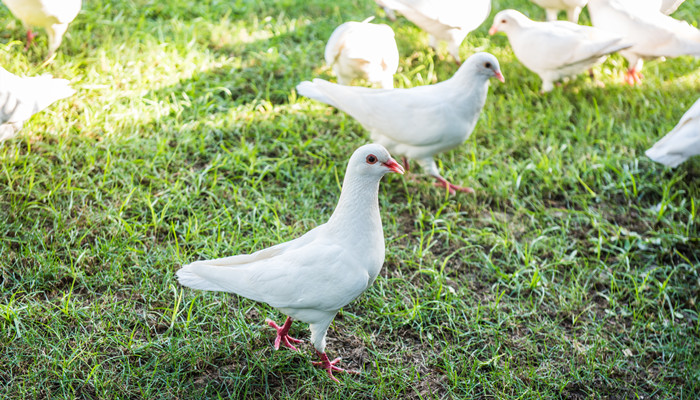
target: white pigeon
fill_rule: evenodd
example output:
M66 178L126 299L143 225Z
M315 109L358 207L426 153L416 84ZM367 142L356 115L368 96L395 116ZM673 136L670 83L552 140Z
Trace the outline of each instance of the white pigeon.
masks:
M66 79L55 79L48 75L33 77L19 77L0 67L0 141L6 140L14 136L22 126L24 121L29 119L32 115L42 110L56 101L73 95L75 91L69 85Z
M588 1L589 0L530 0L545 9L547 21L553 21L557 20L559 10L566 10L568 21L575 23L578 21L581 11Z
M639 83L642 78L641 71L644 59L651 59L661 57L674 57L684 55L693 55L700 58L700 31L684 21L677 20L665 15L659 11L648 7L631 7L629 0L590 0L588 6L592 22L595 27L606 30L623 37L625 41L633 44L633 46L619 52L628 60L629 66L626 76L626 81L631 84Z
M649 149L644 153L652 160L673 168L684 162L690 157L696 155L700 155L700 98L694 104L682 117L677 125L666 135Z
M349 85L354 78L364 79L372 83L376 83L387 89L393 88L393 75L397 70L399 62L399 54L392 28L384 24L373 24L368 22L375 17L371 17L362 22L351 21L342 24L334 30L325 48L325 59L328 65L332 67L340 84Z
M249 254L211 260L198 261L183 267L176 272L180 284L196 289L229 292L257 301L264 302L289 315L282 328L270 320L265 322L277 330L275 349L282 345L297 350L290 342L301 342L288 334L293 318L310 324L311 340L321 360L315 364L325 369L334 381L333 371L345 371L335 365L341 358L330 361L325 351L327 329L338 311L363 293L377 277L384 261L385 247L378 200L379 181L388 172L404 173L403 169L380 144L367 144L357 149L349 160L338 204L328 222L317 227L296 239Z
M81 8L81 0L2 0L16 18L20 19L27 31L27 47L29 46L36 35L31 31L31 27L35 27L44 28L48 35L48 53L47 58L51 57L60 45L63 37L70 23L75 19Z
M416 160L426 172L438 180L437 186L447 188L451 194L456 191L473 192L471 188L453 185L442 177L433 158L436 154L450 150L462 144L473 131L486 100L490 77L504 81L497 58L488 53L477 53L468 58L451 79L435 84L406 89L376 89L338 85L319 79L301 82L297 87L298 93L333 106L351 115L369 131L372 140L385 146L390 152L404 156L404 165L408 168L406 157Z
M621 37L593 27L580 25L566 21L539 22L531 20L517 10L508 9L499 12L494 18L493 24L488 33L492 35L500 31L505 33L517 58L529 69L539 75L542 80L542 92L548 92L553 89L555 81L575 75L587 70L597 63L601 62L611 53L630 47L630 44L623 43Z
M459 55L459 47L469 32L479 27L489 15L491 8L491 0L381 0L377 2L384 7L400 12L402 15L429 34L429 43L432 48L437 50L438 41L445 41L449 51L459 65L461 61Z

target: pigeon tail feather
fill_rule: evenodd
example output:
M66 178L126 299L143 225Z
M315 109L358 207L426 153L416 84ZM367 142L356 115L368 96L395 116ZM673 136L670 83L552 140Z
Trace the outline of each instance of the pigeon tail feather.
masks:
M304 81L298 84L296 88L298 93L299 94L306 97L325 103L334 107L339 108L337 104L320 89L319 84L320 79L315 79L312 81Z
M652 160L659 163L672 168L676 167L685 161L688 157L687 155L676 153L669 153L658 148L652 147L645 152L646 156Z
M190 264L180 269L176 272L177 278L180 284L184 286L200 290L217 291L226 291L225 289L210 280L198 275L192 264Z
M69 86L69 81L62 79L55 79L47 76L36 77L37 88L40 85L44 94L36 98L36 108L35 113L47 107L54 102L71 96L77 92Z

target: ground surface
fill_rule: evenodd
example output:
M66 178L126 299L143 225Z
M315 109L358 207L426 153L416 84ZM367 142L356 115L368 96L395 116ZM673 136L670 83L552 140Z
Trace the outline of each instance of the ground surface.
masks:
M367 141L367 133L353 119L322 104L296 96L294 85L317 76L334 79L322 60L324 44L337 24L375 14L395 29L402 59L395 85L408 88L448 79L457 69L444 47L433 56L426 35L404 19L390 23L372 1L144 1L88 0L53 60L45 65L46 35L25 53L22 26L0 7L0 64L19 76L47 73L70 80L79 93L35 116L16 138L0 145L0 397L10 399L55 398L447 398L578 399L697 398L700 388L698 209L700 205L700 159L696 158L671 171L645 158L643 151L670 130L700 94L700 60L686 57L646 63L644 84L633 88L622 83L626 62L617 55L594 69L604 89L584 75L539 96L540 81L514 58L505 36L488 37L488 20L460 47L463 58L476 51L490 51L499 58L507 83L493 82L484 112L473 135L462 147L438 157L446 178L476 188L476 195L447 196L416 169L405 176L388 176L381 184L380 200L388 253L382 274L368 292L342 310L327 334L329 356L343 356L342 366L362 371L361 375L341 375L337 385L310 364L316 357L308 340L298 352L272 350L273 331L263 323L268 316L282 323L284 316L268 306L232 296L181 288L173 272L191 260L250 252L298 236L327 219L336 203L348 153ZM494 1L494 11L513 6L541 20L545 13L527 1ZM688 0L674 16L700 24L700 2ZM291 330L294 337L308 339L307 327L298 322Z

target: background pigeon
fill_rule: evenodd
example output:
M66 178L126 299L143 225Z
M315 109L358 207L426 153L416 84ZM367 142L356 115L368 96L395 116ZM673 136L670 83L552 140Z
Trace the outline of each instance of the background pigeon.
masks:
M377 2L386 9L392 9L399 12L412 22L428 33L430 46L437 51L438 41L445 41L449 51L458 64L462 62L459 56L459 47L469 32L479 27L489 15L492 1L487 0L381 0Z
M371 17L362 22L356 22L352 21L344 23L336 28L332 34L325 48L325 59L327 64L332 67L340 84L349 85L354 78L361 78L373 83L379 84L384 88L393 88L393 75L397 70L399 62L399 53L394 37L394 32L388 25L368 23L375 17Z
M31 31L31 27L39 27L45 29L49 38L47 59L51 57L60 45L63 37L70 23L75 19L81 8L81 0L2 0L16 18L20 19L27 31L27 47L29 46L36 35Z
M499 31L506 33L516 56L526 67L539 75L542 80L542 92L550 92L553 88L553 82L563 78L575 75L585 71L595 64L604 60L608 54L630 47L630 44L623 43L621 37L593 27L580 25L565 21L536 22L531 20L521 13L515 10L510 9L499 12L495 17L494 22L488 33L493 34Z
M407 89L397 89L389 90L344 86L317 79L301 82L297 87L298 93L333 106L349 114L361 123L370 133L372 140L385 146L391 152L416 160L424 170L438 180L438 186L447 188L453 194L455 190L473 192L471 188L453 185L442 177L433 158L436 154L455 148L464 142L473 131L486 100L489 80L492 76L504 81L497 58L488 53L478 53L471 56L450 79L440 83Z
M641 71L643 64L643 59L651 59L659 57L673 57L683 55L689 55L700 56L700 31L684 21L676 20L648 7L631 6L629 0L590 0L588 6L590 15L594 26L624 37L624 41L634 44L629 48L619 52L628 60L629 66L626 76L626 81L631 84L640 82L642 78Z

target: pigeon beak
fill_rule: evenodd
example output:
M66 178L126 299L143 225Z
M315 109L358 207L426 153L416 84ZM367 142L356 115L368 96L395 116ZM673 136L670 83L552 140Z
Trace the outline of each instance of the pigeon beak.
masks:
M489 35L493 35L498 32L498 30L496 26L494 24L489 30L489 32L488 30Z
M388 158L390 159L386 162L382 164L388 168L390 170L397 173L402 174L404 173L404 168L392 158Z
M505 79L501 72L499 71L495 71L494 73L496 78L500 81L504 83L505 83Z

